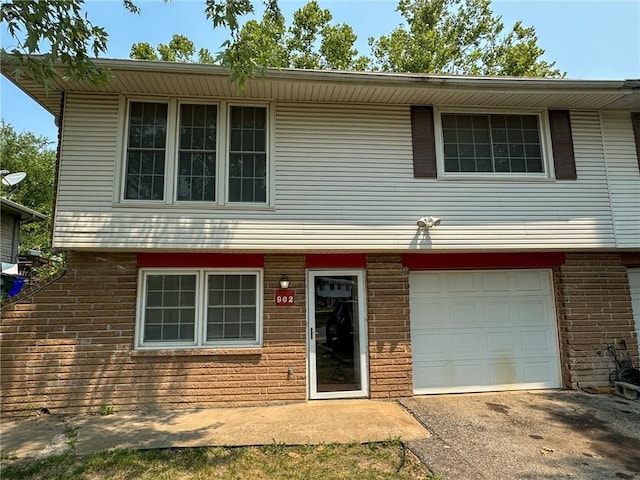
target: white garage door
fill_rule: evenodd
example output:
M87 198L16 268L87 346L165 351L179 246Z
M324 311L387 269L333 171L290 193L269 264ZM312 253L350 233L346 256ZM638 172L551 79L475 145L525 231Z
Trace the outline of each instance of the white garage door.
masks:
M410 297L414 392L418 394L463 392L471 392L560 387L560 374L557 329L554 311L550 270L493 270L489 271L420 272L410 273Z
M640 343L640 268L629 268L628 271L629 280L631 292L633 315L635 322L636 331L638 340Z

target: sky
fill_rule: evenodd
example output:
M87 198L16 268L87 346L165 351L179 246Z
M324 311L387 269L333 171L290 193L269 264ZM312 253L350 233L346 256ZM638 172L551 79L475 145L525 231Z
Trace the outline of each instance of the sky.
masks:
M495 15L501 16L507 30L517 21L522 21L525 27L534 26L539 46L545 50L543 60L556 62L556 67L566 72L569 78L600 80L640 79L640 0L494 0L491 5ZM91 22L105 28L109 35L107 58L128 58L132 43L147 41L153 46L168 42L174 33L183 34L192 40L197 48L206 47L213 53L219 52L221 43L227 38L223 32L217 32L204 17L204 0L173 0L166 3L160 0L139 0L135 2L141 9L140 15L131 14L123 8L121 0L86 0L85 9ZM333 23L349 23L358 37L356 46L361 54L369 55L367 38L388 34L403 21L396 11L397 0L317 0L321 7L329 9L333 15ZM2 76L0 82L0 112L3 120L20 132L26 131L55 140L58 134L52 116ZM308 0L280 0L281 9L289 24L294 11L303 6ZM4 28L0 32L1 45L8 50L11 46L11 39Z

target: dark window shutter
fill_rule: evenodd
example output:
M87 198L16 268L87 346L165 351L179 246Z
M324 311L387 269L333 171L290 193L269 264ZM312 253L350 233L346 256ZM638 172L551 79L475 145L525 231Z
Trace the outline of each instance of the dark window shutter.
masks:
M639 167L640 169L640 112L631 112L631 119L632 123L635 142L637 157Z
M556 180L576 180L577 176L570 120L570 112L567 110L548 110L549 119L555 171Z
M433 106L411 106L411 113L412 140L413 152L413 156L414 178L437 178L435 143L434 122Z

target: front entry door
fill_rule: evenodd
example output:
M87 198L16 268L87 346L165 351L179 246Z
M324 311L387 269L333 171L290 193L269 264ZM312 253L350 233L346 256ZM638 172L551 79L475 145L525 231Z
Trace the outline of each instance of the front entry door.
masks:
M364 273L360 270L315 270L308 273L308 327L310 399L360 397L368 397L368 368L367 364L366 315L364 287Z

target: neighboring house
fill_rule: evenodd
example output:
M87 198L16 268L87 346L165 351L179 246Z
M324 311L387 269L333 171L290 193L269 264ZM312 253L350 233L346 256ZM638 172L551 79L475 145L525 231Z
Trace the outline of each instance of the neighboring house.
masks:
M0 197L1 224L0 237L0 253L2 265L2 269L0 283L0 292L3 296L8 295L12 296L21 290L24 281L25 281L23 265L19 263L18 255L20 243L20 226L26 222L46 220L46 216L38 212L4 197Z
M237 90L219 66L102 59L99 64L112 69L113 81L106 87L60 79L47 91L23 77L15 83L56 117L61 129L53 247L69 250L67 276L3 312L2 408L8 414L45 406L66 411L96 410L104 404L120 408L231 406L347 397L394 398L415 394L606 385L614 364L605 347L610 343L638 358L637 335L632 310L631 284L637 298L640 260L639 81L595 81L282 70L271 70ZM440 225L417 226L422 216L440 218Z
M46 220L46 216L38 212L4 197L0 197L1 224L0 247L1 259L2 263L15 264L17 260L20 238L20 226L24 223L30 221L39 221Z

